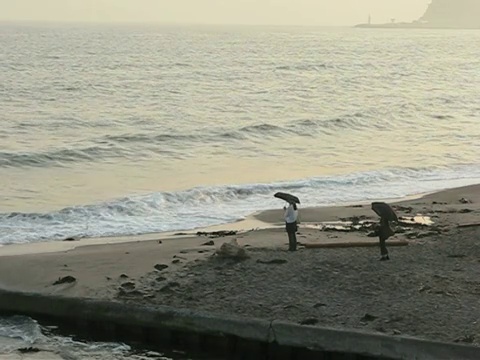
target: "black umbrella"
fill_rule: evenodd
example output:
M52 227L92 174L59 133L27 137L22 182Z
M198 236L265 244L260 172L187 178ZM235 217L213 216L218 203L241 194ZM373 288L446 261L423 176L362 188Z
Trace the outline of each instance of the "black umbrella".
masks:
M397 216L392 208L387 203L381 202L373 202L371 205L373 211L382 218L385 218L389 221L399 222Z
M274 194L274 197L287 201L289 203L295 203L300 204L300 202L299 198L293 195L286 193L280 192L278 192Z

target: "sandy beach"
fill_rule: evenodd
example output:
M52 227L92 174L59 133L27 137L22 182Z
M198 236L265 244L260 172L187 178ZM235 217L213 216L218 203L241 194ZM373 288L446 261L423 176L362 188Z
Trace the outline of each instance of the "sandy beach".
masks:
M404 221L395 229L399 232L388 241L406 240L409 246L389 247L391 261L379 262L378 238L369 236L369 227L350 231L327 227L334 222L373 222L379 220L367 204L353 204L349 206L301 209L301 222L298 238L302 245L327 244L333 247L313 249L301 246L297 252L287 252L287 237L283 229L281 209L262 212L245 221L209 229L206 234L197 235L196 231L177 234L152 234L120 238L97 239L26 245L13 245L0 248L0 286L5 289L139 303L158 304L269 319L281 319L312 325L362 329L368 331L480 345L480 311L478 304L480 293L480 225L480 196L480 185L447 190L394 203L397 213ZM221 258L215 254L221 245L234 239L246 250L249 258L242 261ZM433 221L432 225L408 224L415 215ZM232 235L215 237L211 232L221 230ZM73 281L54 285L55 281L68 276ZM355 242L372 243L372 247L356 247ZM348 248L334 248L337 243L350 243Z

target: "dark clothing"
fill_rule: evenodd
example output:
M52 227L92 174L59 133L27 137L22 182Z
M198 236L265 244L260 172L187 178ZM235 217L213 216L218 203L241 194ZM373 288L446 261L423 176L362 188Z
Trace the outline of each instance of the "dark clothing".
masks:
M378 232L380 247L381 255L384 256L388 256L388 251L386 245L386 240L393 235L394 235L394 231L390 228L390 225L388 219L384 217L382 217L378 228Z
M289 241L289 251L296 251L297 245L296 233L298 229L297 222L292 222L294 223L286 223L286 231L288 235Z

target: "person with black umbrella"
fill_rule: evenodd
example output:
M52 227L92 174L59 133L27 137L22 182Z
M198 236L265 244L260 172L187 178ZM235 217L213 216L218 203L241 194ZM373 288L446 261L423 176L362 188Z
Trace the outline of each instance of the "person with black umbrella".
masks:
M390 228L390 221L398 222L397 216L391 207L387 204L383 202L373 202L371 205L372 209L376 214L380 216L380 222L377 228L376 232L379 237L380 248L381 256L380 261L390 260L388 250L386 246L386 240L390 237L394 235L394 231Z
M282 193L277 193L273 196L287 201L289 205L284 207L284 216L286 227L286 231L288 235L289 243L289 251L296 251L297 245L296 233L298 229L297 218L298 220L298 212L297 203L301 203L297 197L290 194Z

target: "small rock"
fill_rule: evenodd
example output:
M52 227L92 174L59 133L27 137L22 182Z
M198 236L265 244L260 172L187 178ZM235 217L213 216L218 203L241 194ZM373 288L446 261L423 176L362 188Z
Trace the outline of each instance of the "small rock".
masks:
M167 280L167 278L162 276L160 276L156 278L156 281L160 282L163 281Z
M223 243L221 247L216 251L216 254L220 257L233 259L238 260L243 260L249 257L249 256L245 249L239 245L236 239L235 239L228 243Z
M158 244L162 244L162 240L158 240Z
M394 329L393 332L394 335L401 335L402 333L400 330Z
M72 276L65 276L60 278L52 284L55 285L67 283L72 283L76 282L76 278Z
M314 325L318 323L320 321L316 318L315 318L311 317L313 318L308 318L301 321L300 320L300 325Z
M124 279L128 278L128 275L124 274L122 274L121 273L120 278Z
M328 305L324 303L318 303L313 306L315 308L325 307Z
M475 210L469 209L462 209L458 212L463 214L467 213L470 213L474 211Z
M360 321L364 321L369 322L376 320L377 318L376 316L366 313L360 320Z
M157 264L153 267L157 270L160 271L166 270L164 269L168 268L168 265L164 264Z
M214 246L215 244L213 240L211 240L207 242L202 244L202 246Z
M106 277L107 280L111 280L111 277L107 276Z
M126 290L131 290L135 289L135 284L132 282L128 282L121 284L121 287Z
M172 259L172 264L177 264L181 262L180 259L174 259L173 261Z
M465 198L462 198L458 201L463 204L467 204L471 203L471 201Z
M177 282L173 281L171 281L161 288L161 291L166 290L170 290L172 288L180 286L181 285Z

